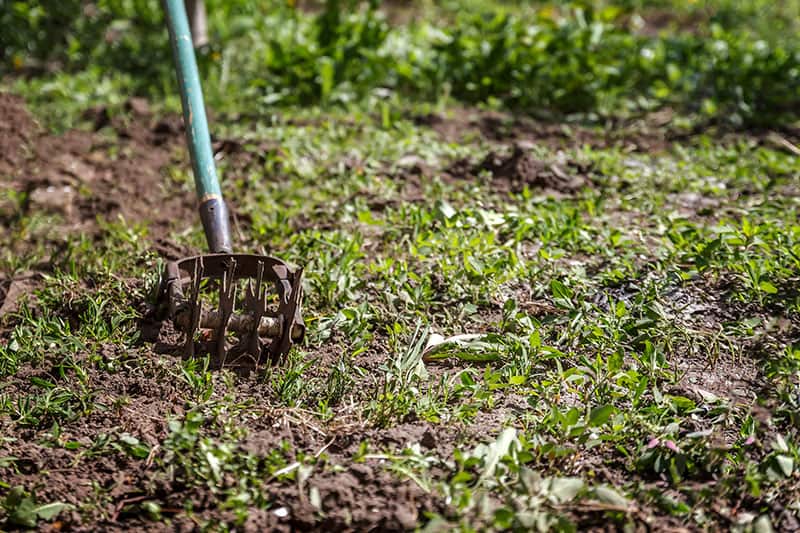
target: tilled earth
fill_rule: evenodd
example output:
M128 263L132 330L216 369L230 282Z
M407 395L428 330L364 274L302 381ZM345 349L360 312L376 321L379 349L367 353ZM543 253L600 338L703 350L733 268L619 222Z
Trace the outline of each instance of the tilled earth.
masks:
M72 131L52 136L37 125L20 97L0 92L0 170L12 179L2 185L24 195L23 213L2 212L1 224L8 225L13 217L43 212L59 214L60 225L50 227L44 241L47 255L33 271L0 274L0 317L6 337L22 301L37 313L36 289L59 261L67 235L82 234L93 240L103 237L103 221L121 216L127 223L148 222L148 244L166 260L189 255L192 251L169 240L170 231L196 223L193 192L170 187L164 167L185 157L182 121L176 116L159 119L151 115L145 101L133 100L127 105L128 119L110 121L104 109L87 111L97 130ZM103 504L84 516L76 510L61 517L54 527L71 530L160 529L164 526L142 521L140 509L133 513L127 508L149 498L161 501L165 516L178 515L173 523L176 530L194 530L202 520L233 518L210 493L151 470L152 456L143 461L120 454L83 457L69 450L40 442L45 433L40 429L19 429L3 421L5 434L15 437L0 446L0 456L17 458L13 466L0 469L2 482L34 491L39 501L61 501L79 509L103 490ZM243 529L252 531L305 529L334 530L403 530L413 528L426 510L442 510L442 506L412 482L397 479L379 465L355 464L344 471L315 475L307 481L319 491L324 518L308 501L304 486L276 484L265 495L276 509L290 509L289 513L253 510ZM144 360L113 375L88 365L89 353L75 353L75 363L85 363L95 405L93 412L61 426L59 439L89 446L100 436L116 433L136 435L155 452L168 433L167 420L185 416L185 391L176 385L173 373L180 359L154 359L152 344L143 346ZM257 417L241 421L249 435L238 444L242 452L263 458L285 441L297 452L329 454L333 463L348 462L365 439L379 449L421 441L449 456L460 433L475 435L498 424L488 422L485 428L436 428L424 423L403 423L386 431L368 430L356 421L343 427L319 428L293 416L293 411L268 404L258 406L259 399L272 395L265 385L254 380L236 385L235 395L243 401L255 400ZM49 379L56 368L24 367L2 385L4 394L17 399L37 389L32 378ZM322 347L316 355L322 367L339 357ZM116 358L125 348L111 345L101 347L101 357ZM81 309L62 309L68 320L78 326ZM180 515L188 498L197 514L189 518ZM385 356L375 352L364 364L377 367ZM7 253L22 253L29 244L18 240ZM153 341L153 324L146 320L141 327ZM233 141L219 141L214 146L223 153Z
M150 115L145 103L134 100L129 105L130 121L110 123L103 110L89 111L98 129L105 127L103 135L90 131L72 131L55 136L42 131L26 110L21 98L0 92L0 121L2 125L0 169L13 177L5 186L25 194L24 213L56 211L64 224L50 228L46 247L57 255L65 235L79 233L98 239L103 229L97 218L112 219L120 215L128 223L149 222L149 244L164 257L173 259L190 251L168 241L169 230L196 222L193 193L168 187L164 168L167 164L182 156L183 128L178 116L159 120ZM198 517L176 519L175 530L194 530L199 520L226 514L210 494L148 470L152 460L140 461L120 454L82 459L69 450L39 443L41 430L13 430L14 442L3 442L1 456L18 458L13 468L3 468L3 482L33 490L40 501L61 501L79 507L102 489L106 505L95 509L89 521L76 511L58 521L58 528L88 531L152 527L125 507L153 497L163 502L164 514L179 513L187 498L192 501ZM252 514L245 525L246 530L317 528L324 530L357 529L404 529L413 527L424 511L436 506L415 484L398 480L380 467L356 465L349 471L315 476L311 481L319 491L326 518L320 522L300 486L276 486L266 497L291 511L287 520L267 511ZM131 433L154 448L168 435L167 420L185 415L184 398L169 370L177 360L145 360L143 364L114 375L86 366L96 408L93 412L61 427L61 438L89 445L101 434ZM309 427L276 407L258 407L258 417L245 423L249 436L239 444L241 451L261 458L285 440L296 450L311 453L326 451L334 457L349 457L359 448L363 429L357 425L333 431ZM0 317L9 325L21 299L30 302L43 275L52 273L48 267L58 259L51 256L42 260L36 271L0 276ZM3 385L3 392L13 398L36 389L30 378L48 378L54 369L25 367ZM263 385L253 382L237 386L236 393L241 399L262 398L267 394ZM402 432L402 426L379 436L377 442L405 445L415 434ZM102 356L113 357L124 348L105 345ZM28 243L18 241L9 253L19 253ZM86 362L88 354L77 353L76 363ZM77 322L80 310L66 309ZM112 145L119 155L110 159L108 152ZM411 427L419 433L425 426ZM447 431L447 441L456 438Z
M208 524L237 523L242 530L411 530L435 516L454 517L453 499L434 490L430 482L397 469L395 459L412 445L420 457L436 457L425 476L451 478L452 458L496 437L511 419L522 421L530 399L508 391L480 408L470 422L434 423L411 412L390 423L365 418L363 402L388 394L384 381L393 347L391 334L376 328L354 366L340 370L348 333L336 330L324 341L304 347L303 357L314 362L278 380L284 390L262 376L234 377L223 372L204 373L209 384L185 379L187 364L180 356L157 347L159 325L150 320L144 279L134 277L117 280L129 296L136 338L126 343L108 341L73 348L67 365L53 333L52 356L26 363L2 380L0 391L10 403L51 391L48 401L58 403L58 393L70 394L70 415L21 423L24 405L16 409L18 416L0 415L0 491L22 486L40 502L61 502L72 505L52 522L39 522L43 529L84 531L139 530L194 530ZM0 227L19 235L4 252L8 256L38 256L38 260L22 269L0 270L0 342L10 345L14 329L55 314L71 332L84 328L91 296L108 280L88 278L62 292L61 302L42 300L41 291L75 262L75 235L99 247L108 234L108 221L145 225L144 249L133 261L155 266L154 258L171 259L197 251L179 237L198 225L192 189L171 174L173 168L186 169L182 123L178 116L155 117L144 100L131 99L122 115L111 117L104 108L86 111L91 128L54 135L40 127L17 96L0 93L0 172L7 205L0 204ZM543 160L532 155L534 147L616 147L627 153L664 151L671 141L654 132L616 138L577 128L541 124L477 110L450 118L433 115L411 117L448 143L472 137L494 144L484 157L460 157L435 170L423 159L410 156L400 166L378 169L402 191L398 198L364 197L373 214L403 203L426 203L426 181L436 173L445 184L486 181L496 195L536 193L559 199L590 190L611 179L599 165L563 155ZM765 378L753 355L769 353L797 336L797 322L790 314L768 334L745 344L735 356L723 348L717 354L689 350L676 368L682 376L668 393L698 399L709 393L752 407L768 427L770 417L755 402ZM722 301L714 287L700 280L666 295L675 317L704 338L713 336L715 327L766 312ZM608 504L589 504L560 510L585 528L604 529L609 513L641 529L683 528L686 523L661 509L635 505L626 512ZM593 481L615 484L630 481L630 464L591 450L562 463L555 451L534 460L546 473L589 474ZM348 401L340 401L326 417L281 402L289 389L335 380L344 379ZM252 140L215 139L215 149L236 179L266 163L242 147ZM523 282L508 286L529 315L544 319L565 313ZM503 320L503 303L481 302L484 331ZM450 388L457 363L446 361L426 368L434 381L442 377ZM795 517L774 501L771 511L776 526L796 527ZM20 221L41 216L53 218L29 240ZM638 290L619 284L611 296L632 306ZM653 490L673 491L665 476L641 479ZM325 227L321 219L292 221L298 231ZM251 502L233 506L229 497L245 485ZM198 428L191 429L195 402L207 407ZM241 225L249 224L246 208L231 203ZM708 207L682 204L694 217ZM362 161L345 162L348 171L356 172ZM257 146L256 153L274 150L275 146ZM714 482L700 475L698 485Z

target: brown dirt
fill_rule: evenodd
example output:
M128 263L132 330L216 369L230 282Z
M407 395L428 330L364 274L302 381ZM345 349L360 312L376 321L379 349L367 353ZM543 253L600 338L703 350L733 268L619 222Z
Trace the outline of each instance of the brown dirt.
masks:
M465 110L453 110L447 114L431 113L409 117L418 125L429 127L439 134L445 141L458 143L480 138L493 142L507 143L511 141L540 145L554 150L587 146L594 148L618 147L626 151L635 152L657 152L667 148L671 137L677 134L664 127L672 117L668 110L657 113L645 118L641 124L633 124L616 128L608 128L602 132L577 124L558 124L536 120L530 117L505 112Z
M9 132L0 130L0 172L13 176L12 187L28 195L24 210L57 214L62 222L53 229L53 240L57 240L59 232L82 232L92 235L99 234L98 216L111 220L121 217L129 223L148 222L149 234L154 238L160 237L176 226L188 226L196 222L193 194L166 189L162 169L168 165L180 162L183 156L181 120L174 115L158 121L152 116L145 102L133 98L127 107L128 118L110 120L105 109L96 109L91 112L96 131L72 130L60 135L53 135L39 128L26 110L23 101L17 97L2 93L0 100L0 128L11 128Z
M500 151L490 151L481 162L474 164L468 159L456 161L446 170L446 174L455 179L473 178L488 172L491 176L491 188L498 192L520 192L526 188L557 194L571 194L591 185L591 167L572 160L554 161L544 161L534 158L530 144L517 142L512 145L510 153L504 153Z
M6 93L0 93L0 175L16 175L26 158L26 152L37 131L38 127L26 110L22 98Z
M701 341L697 350L687 353L676 359L675 370L682 377L675 390L700 400L709 393L732 404L757 408L758 402L769 401L774 395L774 391L760 390L769 380L763 375L763 363L771 358L774 352L797 337L798 324L788 318L776 318L753 302L745 304L731 299L732 289L723 283L698 279L684 286L676 287L665 294L665 298L669 303L667 310L678 324L690 331L693 337ZM725 325L740 323L745 318L756 320L751 337L733 350L722 335Z
M75 511L59 516L60 528L71 531L164 529L145 519L140 503L157 502L166 516L174 516L178 531L195 530L196 524L180 511L187 500L192 501L197 520L234 519L234 514L219 508L220 497L204 485L187 484L181 472L170 473L164 452L158 447L169 435L167 420L182 417L192 407L191 396L184 382L174 377L176 358L159 358L146 354L133 365L125 365L125 360L138 355L111 345L101 349L105 362L116 362L121 371L109 372L86 363L87 387L92 393L93 409L70 422L61 424L59 437L54 440L47 419L38 425L40 429L14 427L15 441L0 441L0 457L18 457L13 466L0 467L0 479L34 492L39 501L60 501L78 506L92 502L88 517ZM446 507L414 483L391 474L379 458L352 462L362 440L369 440L371 453L403 449L404 444L416 441L451 453L452 429L420 422L405 424L384 433L355 424L332 428L319 428L304 419L301 412L289 409L255 406L234 420L237 427L247 429L247 435L237 443L237 453L252 457L254 461L266 461L285 441L291 452L322 457L303 483L266 479L261 489L271 505L267 510L252 509L244 530L387 531L403 531L413 527L424 511L441 511ZM57 370L25 368L10 379L3 392L21 397L37 392L31 378L58 381ZM271 397L270 386L252 379L240 381L234 390L227 390L238 402ZM149 457L137 460L126 454L119 438L125 433L152 447ZM81 387L72 379L58 383L78 393ZM216 390L225 390L220 374L215 374ZM69 450L59 444L79 442L78 450ZM314 506L312 493L319 494L319 507ZM76 363L81 364L87 356L76 354ZM7 429L8 420L0 420L0 428Z
M175 531L194 531L205 520L234 520L234 513L221 507L225 497L202 485L193 485L171 470L161 446L169 435L168 420L184 416L195 404L195 393L181 377L180 359L156 344L131 347L105 345L70 356L86 373L85 385L54 362L61 356L55 353L44 365L26 365L2 384L2 393L21 399L42 393L41 380L52 381L75 395L88 397L88 406L72 401L75 418L61 424L57 438L51 434L52 421L46 418L33 427L24 428L0 417L0 435L14 435L16 440L0 439L0 458L17 457L15 464L0 466L0 481L34 491L40 502L61 501L78 506L89 503L85 517L76 511L59 516L59 529L81 531L165 530L167 525L146 520L141 504L157 502ZM327 426L306 418L302 410L271 407L281 404L270 384L253 376L237 381L235 390L228 390L220 373L214 373L216 394L231 394L235 405L247 405L239 414L225 414L247 433L235 443L237 453L263 463L285 442L291 453L320 458L305 481L266 479L261 488L271 507L251 510L242 530L397 531L412 529L425 512L447 513L448 504L387 470L385 462L376 457L353 461L364 441L373 453L399 450L418 442L422 451L444 459L498 431L508 419L525 412L525 399L511 397L488 413L480 412L472 423L432 424L411 416L389 429L365 425L361 413L348 412L344 399L337 406L337 418ZM129 223L147 223L154 249L168 259L189 253L166 238L173 229L197 224L193 194L168 181L162 172L165 166L186 163L180 118L156 119L142 100L130 100L125 119L111 118L103 108L88 112L95 131L71 131L59 136L41 131L17 97L0 94L0 175L11 177L7 185L29 195L24 210L53 212L61 218L52 232L79 231L98 237L103 230L96 217L122 217ZM526 188L568 195L592 186L593 169L565 157L547 162L533 157L532 142L559 149L585 144L600 146L618 142L630 150L659 150L665 145L661 137L606 139L588 130L549 125L492 113L476 112L465 119L428 116L429 125L444 136L476 135L501 144L480 161L462 160L445 170L449 180L467 180L488 173L495 191L518 192ZM699 358L685 360L686 387L739 397L737 386L752 390L749 367L743 373L734 360L720 359L711 374L709 361ZM387 341L377 333L372 345L352 363L366 371L352 394L374 397L379 366L387 364ZM11 312L38 281L38 273L0 274L0 336L3 332L3 315ZM302 374L306 387L318 391L343 353L335 336L314 352L315 362ZM422 201L421 180L435 171L409 158L402 172L417 193L404 199ZM125 432L153 448L147 459L132 459L118 440ZM249 158L243 143L231 138L215 144L219 153ZM676 306L693 328L709 309L683 310L681 294L675 294ZM526 306L534 315L557 312L545 302L531 301ZM718 301L693 295L687 301L718 307ZM171 332L154 330L145 340L154 341ZM182 511L187 500L194 505L192 517ZM0 228L9 224L0 210ZM609 480L623 470L622 466L606 476ZM258 152L278 149L265 143ZM77 449L68 449L67 443L79 443Z
M0 273L0 332L2 332L6 317L15 313L19 310L20 303L26 299L30 302L33 297L33 291L38 285L41 279L40 275L36 273L22 273L7 279Z

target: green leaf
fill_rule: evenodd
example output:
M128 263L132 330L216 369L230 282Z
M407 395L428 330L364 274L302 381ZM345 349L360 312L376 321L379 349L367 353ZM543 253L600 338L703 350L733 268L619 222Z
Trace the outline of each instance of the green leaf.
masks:
M9 491L3 503L3 507L6 509L11 509L17 506L25 499L27 495L22 487L16 486Z
M573 500L584 487L584 482L579 478L555 478L551 480L549 494L550 499L557 504L562 504Z
M494 525L501 529L510 529L514 522L515 514L512 510L506 507L501 507L496 509L494 513Z
M119 440L122 442L131 446L135 446L139 444L140 443L139 439L138 439L127 433L124 433L120 435Z
M759 288L760 290L769 294L775 294L779 291L778 290L773 284L767 281L761 281L759 284Z
M682 396L669 396L669 399L678 411L688 411L696 408L696 403L692 399Z
M510 427L504 429L495 442L489 445L484 458L484 470L480 477L486 479L493 476L498 464L503 457L509 453L511 446L517 439L517 429Z
M63 511L72 508L72 505L61 502L52 502L54 503L45 504L35 508L34 512L41 520L50 520L54 518Z
M555 301L563 306L567 306L571 307L571 300L573 296L573 291L556 279L552 279L550 284L551 292Z
M509 383L513 385L521 385L525 383L526 377L523 375L514 375L509 378Z
M599 426L607 422L608 420L615 411L614 407L610 405L605 405L594 408L590 413L588 422L590 426Z
M784 452L789 452L789 448L783 436L779 434L777 434L773 443L773 449L777 451Z
M31 528L36 526L37 518L35 510L35 503L31 496L18 486L11 489L3 502L3 507L8 515L7 520L10 524Z
M29 498L25 498L20 504L9 513L8 520L11 524L27 527L36 527L37 517L33 500Z
M464 361L479 362L489 362L501 359L502 353L502 348L501 340L498 336L489 334L466 334L445 338L438 338L426 347L422 355L424 361L432 361L456 358Z
M442 201L439 206L439 210L441 214L445 219L449 219L455 216L456 212L454 208L446 201Z
M144 501L141 505L142 511L143 509L152 520L161 520L161 506L157 502L151 501Z
M324 56L319 58L318 63L320 82L320 88L322 100L325 101L329 99L334 86L335 68L333 60L329 57Z
M779 467L783 474L787 477L791 476L793 469L793 458L783 455L776 456L776 461Z
M600 502L621 507L630 507L630 501L614 489L606 486L600 486L595 488L594 493L596 497Z

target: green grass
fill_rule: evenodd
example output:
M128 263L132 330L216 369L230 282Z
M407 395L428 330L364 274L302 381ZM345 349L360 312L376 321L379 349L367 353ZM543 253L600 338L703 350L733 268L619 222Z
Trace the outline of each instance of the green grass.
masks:
M57 232L59 218L27 210L24 194L3 187L0 272L9 277L48 265L33 296L0 328L0 516L10 525L34 525L76 513L90 524L190 523L209 531L240 528L250 517L278 517L289 501L291 517L307 512L309 523L345 526L326 482L367 470L369 491L411 490L431 506L404 524L432 531L583 529L600 524L756 531L791 527L799 506L797 400L800 234L797 156L753 133L722 136L712 131L644 153L567 141L561 150L544 141L522 148L534 159L588 170L589 186L561 195L532 186L515 193L501 192L490 175L451 178L451 164L465 157L478 164L489 152L510 153L512 139L491 140L476 133L460 144L411 119L432 110L466 113L450 99L423 104L398 92L388 98L368 96L340 106L268 107L239 95L215 119L215 136L242 141L246 150L219 163L226 196L247 219L236 232L236 249L268 252L305 267L307 338L282 365L247 379L209 368L208 359L163 356L142 340L139 326L163 265L149 238L149 221L100 220L96 236ZM69 125L90 102L85 84L92 71L13 81L14 90L78 91L77 104L53 119ZM49 499L63 469L88 472L108 461L130 478L81 488L76 494ZM186 219L168 237L174 243L200 249L204 240L198 222ZM190 196L191 180L185 160L163 170L175 192ZM30 458L18 451L61 457L62 468L30 475ZM431 335L481 334L470 341L444 343L428 357L423 351ZM62 100L47 91L26 94L41 113ZM424 16L457 29L447 5L427 8ZM125 83L95 88L121 107ZM649 132L634 125L621 132L631 138ZM736 12L736 3L719 2L721 13ZM597 126L600 137L621 131ZM354 510L351 526L366 529ZM499 3L471 2L476 11ZM448 63L441 75L459 76Z

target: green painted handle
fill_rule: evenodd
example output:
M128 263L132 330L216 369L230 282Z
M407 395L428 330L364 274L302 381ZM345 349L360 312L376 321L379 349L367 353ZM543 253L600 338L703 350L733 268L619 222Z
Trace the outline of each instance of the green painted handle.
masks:
M231 243L227 212L216 173L202 91L189 24L183 0L164 0L167 21L182 103L187 142L191 158L197 195L200 202L200 213L210 250L215 253L231 253Z
M187 16L184 5L184 0L165 0L167 19L174 59L176 64L188 144L192 161L198 197L201 200L208 195L222 195L216 173L201 85Z

